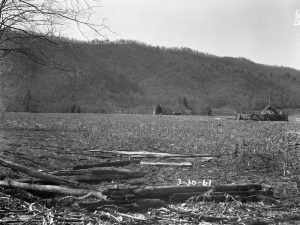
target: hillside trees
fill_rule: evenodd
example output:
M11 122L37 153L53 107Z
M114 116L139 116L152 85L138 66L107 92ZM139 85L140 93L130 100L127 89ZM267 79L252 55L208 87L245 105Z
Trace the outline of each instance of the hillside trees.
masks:
M85 0L0 0L0 89L2 90L0 93L0 110L4 108L3 104L8 101L16 101L8 97L14 94L8 94L8 91L12 92L11 86L21 85L25 86L23 96L26 100L28 96L26 90L30 79L24 71L18 74L10 72L12 67L19 67L19 65L11 62L18 58L23 58L23 61L30 60L35 64L40 64L56 70L61 70L72 76L82 74L78 68L72 64L67 62L71 60L63 61L55 57L54 51L61 48L66 39L60 37L62 30L71 29L76 29L80 31L83 37L86 37L86 31L95 36L104 36L104 32L108 29L101 20L95 24L90 20L94 14L93 9L100 4L98 0L87 1ZM29 111L29 102L36 99L32 91L32 99L23 104L25 111ZM15 92L18 92L16 88Z
M17 107L6 107L7 111L24 111L24 100L27 90L31 91L32 98L30 106L33 110L37 109L41 112L71 112L73 104L81 107L81 112L108 113L112 112L141 113L151 113L154 104L160 104L175 112L180 112L190 107L196 114L205 113L206 106L210 106L214 113L217 114L222 111L232 113L232 109L239 109L245 112L262 109L268 103L269 89L272 90L272 103L276 108L289 107L296 107L300 94L300 71L282 67L271 67L250 62L244 63L241 59L221 58L198 54L193 54L178 50L153 47L133 42L126 44L115 42L109 42L94 44L65 39L61 46L55 46L46 41L41 41L41 48L50 58L71 66L76 69L72 73L39 65L29 64L27 59L21 59L14 57L6 57L11 59L10 66L5 69L6 79L1 80L14 84L5 91L12 105ZM295 81L284 76L288 72ZM270 79L269 73L273 73L273 80ZM76 70L82 72L77 75ZM0 87L0 94L4 91Z

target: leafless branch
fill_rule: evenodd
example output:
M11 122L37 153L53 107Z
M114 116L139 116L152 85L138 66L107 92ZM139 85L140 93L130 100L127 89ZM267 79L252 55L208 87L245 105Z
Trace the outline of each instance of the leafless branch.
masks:
M83 36L86 36L82 30L83 26L87 28L98 35L104 37L103 29L110 31L108 27L106 27L103 20L99 24L91 23L91 17L94 12L93 9L98 6L99 2L96 0L91 1L83 0L0 0L0 60L11 53L20 53L28 57L37 59L32 52L22 46L22 41L17 40L30 39L45 39L53 44L57 44L52 37L59 35L58 29L72 24L76 26ZM43 60L38 60L40 64L44 64Z

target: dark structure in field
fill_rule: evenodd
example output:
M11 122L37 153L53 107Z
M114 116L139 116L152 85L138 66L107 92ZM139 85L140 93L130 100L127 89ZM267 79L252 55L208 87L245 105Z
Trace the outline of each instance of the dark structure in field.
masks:
M273 106L268 105L259 113L255 113L254 111L251 115L251 119L253 120L260 121L288 121L288 116L287 114L280 111L279 113Z
M262 111L258 112L253 112L250 114L243 114L242 112L238 112L234 111L235 119L236 120L245 120L264 121L288 121L288 116L287 114L280 111L279 113L273 106L267 105Z
M161 115L163 112L161 105L160 104L156 106L155 106L153 110L153 115Z

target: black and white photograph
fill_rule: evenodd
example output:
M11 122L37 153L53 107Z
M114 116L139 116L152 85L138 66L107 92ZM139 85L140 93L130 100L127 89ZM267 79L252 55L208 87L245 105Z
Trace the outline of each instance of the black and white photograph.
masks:
M287 225L300 224L300 0L294 0L0 0L0 224L9 225L186 225Z

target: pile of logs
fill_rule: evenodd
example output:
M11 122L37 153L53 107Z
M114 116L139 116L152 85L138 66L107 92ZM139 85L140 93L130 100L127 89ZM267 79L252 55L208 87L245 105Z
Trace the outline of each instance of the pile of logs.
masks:
M120 167L132 164L139 164L143 166L169 166L192 167L192 163L188 162L174 163L176 162L153 162L141 161L141 159L146 157L155 158L185 158L204 157L206 161L211 159L216 156L198 154L192 155L161 153L157 153L141 151L137 152L121 151L108 151L105 152L119 156L129 156L130 160L112 161L86 165L75 165L72 170L64 170L47 173L35 170L12 162L4 159L0 159L0 165L25 174L31 178L15 180L4 180L0 181L0 186L12 188L17 188L31 191L35 191L63 195L84 196L90 196L95 197L99 201L80 203L81 206L92 209L113 204L128 206L158 208L170 202L183 202L189 199L217 201L224 201L236 199L242 201L257 200L264 196L272 197L273 194L271 190L264 190L260 184L227 185L217 186L199 186L195 185L187 186L180 185L170 186L146 186L142 187L132 186L124 188L115 187L113 188L105 188L99 185L106 181L119 181L144 177L146 172L121 168Z
M244 201L257 201L265 197L270 198L274 195L271 189L264 190L261 184L243 184L241 185L228 185L206 186L150 186L121 189L109 189L103 192L108 198L104 201L87 202L79 204L82 206L90 209L94 209L102 206L114 204L127 206L136 204L138 207L149 208L161 207L170 202L184 202L188 200L203 201L214 201L218 202L223 201L231 201L235 200Z

